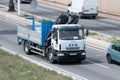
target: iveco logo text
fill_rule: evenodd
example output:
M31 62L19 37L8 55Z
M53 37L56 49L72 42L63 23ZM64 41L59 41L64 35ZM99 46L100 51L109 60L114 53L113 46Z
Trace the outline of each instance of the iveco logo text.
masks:
M77 47L79 45L77 44L69 44L69 47Z

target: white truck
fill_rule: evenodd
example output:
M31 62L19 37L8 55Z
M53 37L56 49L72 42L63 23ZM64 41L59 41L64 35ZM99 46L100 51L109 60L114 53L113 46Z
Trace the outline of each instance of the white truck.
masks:
M90 17L88 16L95 18L96 18L96 17L98 14L98 0L71 0L69 4L68 3L68 7L67 10L68 14L73 15L80 15L80 17L85 17L83 16Z
M86 36L88 35L88 29L84 29L84 26L76 24L54 24L54 22L41 22L41 25L38 27L32 26L32 28L18 26L17 29L17 40L19 45L23 44L23 48L26 54L31 54L35 53L45 57L48 57L49 62L52 63L64 61L80 61L85 60L86 56L85 45L85 31L87 35Z

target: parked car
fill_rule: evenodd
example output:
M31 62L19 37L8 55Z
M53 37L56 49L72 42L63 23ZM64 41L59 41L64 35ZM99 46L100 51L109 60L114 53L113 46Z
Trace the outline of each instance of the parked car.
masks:
M107 50L107 55L106 56L108 63L113 63L115 61L120 62L120 44L113 44L109 46Z
M20 0L21 4L23 2L31 3L33 1L31 0ZM15 1L18 2L18 0Z

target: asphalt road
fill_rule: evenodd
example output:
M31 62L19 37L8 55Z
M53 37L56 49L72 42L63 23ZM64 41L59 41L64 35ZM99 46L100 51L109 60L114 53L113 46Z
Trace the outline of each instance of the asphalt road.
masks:
M120 78L120 76L117 74L120 74L120 69L118 64L108 64L105 57L106 53L106 51L100 50L93 47L87 46L87 59L80 64L81 63L63 63L55 64L51 64L45 59L47 58L42 58L41 56L37 55L26 55L23 50L22 46L18 46L17 44L16 35L16 26L18 25L11 22L9 22L5 20L0 19L0 44L3 48L4 47L24 56L26 56L39 62L43 62L48 64L51 65L55 66L73 73L83 77L89 80L119 80Z

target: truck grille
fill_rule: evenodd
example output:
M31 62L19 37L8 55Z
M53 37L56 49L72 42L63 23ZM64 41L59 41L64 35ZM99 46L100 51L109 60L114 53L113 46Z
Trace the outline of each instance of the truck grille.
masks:
M81 48L79 47L66 47L66 50L72 51L75 50L79 50Z

